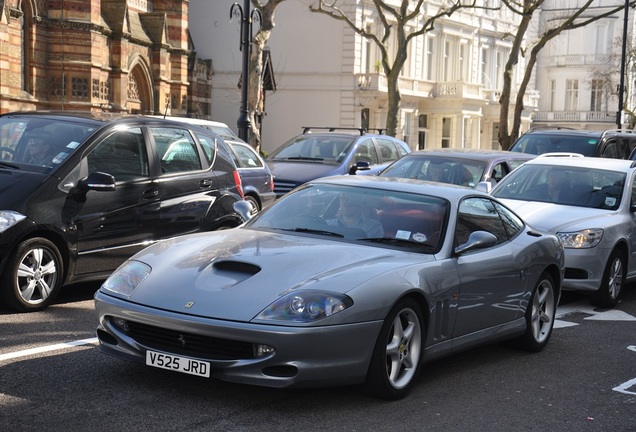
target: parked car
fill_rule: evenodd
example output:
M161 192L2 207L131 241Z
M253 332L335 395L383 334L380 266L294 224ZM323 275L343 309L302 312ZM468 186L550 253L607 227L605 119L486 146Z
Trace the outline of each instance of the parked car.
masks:
M632 161L586 157L539 157L526 163L501 181L492 193L535 227L555 233L565 245L565 269L564 289L573 290L589 293L594 304L607 308L615 306L619 301L625 284L636 277L636 261L633 257L636 250L636 223L634 218L636 191L635 177L636 169Z
M609 158L627 159L636 147L636 131L627 129L614 129L603 131L595 131L568 129L542 129L531 130L518 138L513 144L509 150L513 152L520 152L533 154L556 153L577 153L585 156Z
M355 384L364 382L371 395L394 400L405 396L414 384L423 363L480 344L506 340L528 351L539 351L547 345L553 328L563 273L563 248L556 236L532 228L488 194L457 186L369 176L339 176L313 180L282 198L241 227L221 233L192 234L153 245L128 260L102 285L95 296L100 350L106 354L163 369L248 384L276 387Z
M410 152L408 145L404 142L386 135L369 133L363 128L324 128L304 127L303 133L293 138L278 148L267 157L266 161L274 176L274 188L278 198L307 181L322 177L352 173L363 171L368 174L376 174L392 162ZM327 129L327 132L314 132L320 129Z
M505 176L518 166L535 157L534 155L506 151L478 149L457 149L443 148L445 149L422 150L410 153L399 159L380 172L378 176L420 179L467 186L474 188L481 182L487 182L488 187L493 187Z
M214 132L222 138L229 146L232 151L232 156L237 167L241 179L244 196L244 199L250 201L253 207L253 211L257 212L273 203L276 198L274 187L273 175L262 157L251 146L234 134L234 132L224 123L203 119L186 117L154 116L174 121L187 123L193 125L201 126Z
M103 113L60 113L26 112L0 115L0 282L0 295L3 305L23 312L44 309L53 302L63 284L85 280L104 279L127 258L149 244L181 234L235 227L244 221L233 208L233 204L242 198L240 179L229 149L213 132L179 123L139 116L121 116ZM36 162L33 157L46 149L48 159Z

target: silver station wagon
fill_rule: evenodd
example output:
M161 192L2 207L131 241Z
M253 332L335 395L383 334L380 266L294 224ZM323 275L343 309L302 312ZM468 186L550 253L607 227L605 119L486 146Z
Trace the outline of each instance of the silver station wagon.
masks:
M491 193L533 226L557 234L565 246L565 270L564 289L591 293L591 301L598 306L610 308L617 304L626 282L636 279L636 260L632 259L636 246L636 224L635 220L636 202L636 187L634 179L636 172L636 161L588 157L540 157L527 162L501 181Z

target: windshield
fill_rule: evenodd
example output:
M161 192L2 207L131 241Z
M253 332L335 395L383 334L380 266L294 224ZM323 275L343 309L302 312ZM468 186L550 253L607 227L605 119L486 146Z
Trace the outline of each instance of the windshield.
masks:
M524 153L537 154L537 155L546 153L559 152L578 153L587 156L596 156L596 151L600 138L585 136L570 136L562 134L536 133L529 133L520 137L509 150Z
M268 160L308 160L340 163L345 159L350 147L354 141L354 137L347 137L313 136L310 134L297 137L276 150L269 156Z
M83 123L77 123L64 119L51 119L33 116L7 117L0 118L0 160L4 167L11 166L17 169L29 169L29 167L43 167L51 169L57 166L65 159L89 136L94 132L96 126Z
M311 184L283 197L271 207L247 223L246 227L322 236L338 239L402 248L416 249L423 252L435 252L441 247L440 243L444 233L448 202L441 198L426 195L335 185Z
M596 169L542 165L526 165L520 167L512 173L504 178L492 192L492 195L498 198L513 199L525 201L538 201L583 207L616 210L620 205L626 178L626 173Z
M398 160L381 173L380 176L387 177L394 177L416 179L420 179L474 187L480 182L484 172L486 164L484 162L435 156L407 156Z

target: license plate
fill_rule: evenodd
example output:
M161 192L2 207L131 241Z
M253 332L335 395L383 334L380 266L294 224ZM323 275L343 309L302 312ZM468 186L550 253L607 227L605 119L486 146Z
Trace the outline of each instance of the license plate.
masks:
M209 378L210 376L210 363L189 358L161 353L152 351L146 351L146 364L155 367L194 375Z

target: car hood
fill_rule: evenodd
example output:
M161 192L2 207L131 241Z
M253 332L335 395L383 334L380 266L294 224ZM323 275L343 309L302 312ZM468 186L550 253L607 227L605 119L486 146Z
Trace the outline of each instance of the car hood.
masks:
M0 210L11 210L22 211L28 197L31 196L38 186L44 182L49 176L43 173L9 169L0 169Z
M310 289L343 293L389 270L415 263L434 260L433 256L399 251L386 248L354 244L315 237L265 232L242 228L179 237L156 244L135 255L133 259L147 263L152 269L151 273L129 297L130 301L159 309L220 319L248 322L266 307L288 291Z
M615 216L617 212L608 210L562 205L550 203L504 199L498 199L515 212L526 222L533 227L539 229L554 233L557 233L564 230L577 230L581 229L603 227L609 223L604 220L611 220Z
M266 160L267 164L274 177L274 181L288 181L301 184L314 179L328 176L346 174L347 170L341 165L330 164L321 162L276 161Z

